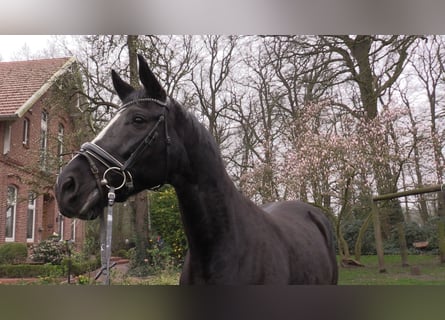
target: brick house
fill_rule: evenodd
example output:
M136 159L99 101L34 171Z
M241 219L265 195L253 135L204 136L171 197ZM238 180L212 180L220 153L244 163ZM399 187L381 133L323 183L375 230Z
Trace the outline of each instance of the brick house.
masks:
M80 98L75 92L80 86L80 78L77 71L75 58L58 58L28 61L10 62L0 62L0 244L6 242L38 243L54 234L60 235L61 240L73 240L79 247L83 244L85 233L85 222L75 219L69 219L60 215L54 195L53 186L63 164L70 159L70 152L78 148L79 136L76 140L76 124L79 120L79 113L75 111Z

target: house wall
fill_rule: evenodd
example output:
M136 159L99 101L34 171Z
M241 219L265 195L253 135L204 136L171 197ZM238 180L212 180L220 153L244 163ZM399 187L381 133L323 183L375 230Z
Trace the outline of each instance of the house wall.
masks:
M17 118L12 121L0 121L0 243L5 243L5 228L7 204L7 187L11 185L16 186L18 193L14 242L31 242L26 239L28 208L28 192L35 192L37 196L35 206L34 243L40 242L53 234L61 232L61 223L63 223L63 229L62 240L72 239L72 224L76 223L75 241L77 245L82 246L85 234L85 222L60 216L54 196L53 186L59 169L58 137L59 125L63 125L64 131L64 153L78 148L71 143L70 135L74 130L74 126L64 106L58 106L51 98L51 93L46 93L22 118ZM40 162L41 126L42 113L44 109L48 115L48 141L46 169L42 171ZM3 149L5 126L12 125L11 148L7 154L3 154ZM23 124L26 117L29 121L29 145L23 145ZM71 156L67 155L63 160L67 162Z

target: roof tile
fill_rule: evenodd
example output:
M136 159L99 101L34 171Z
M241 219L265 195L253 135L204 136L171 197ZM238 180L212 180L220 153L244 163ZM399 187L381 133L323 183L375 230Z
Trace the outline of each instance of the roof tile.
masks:
M5 117L14 116L20 107L37 91L70 59L68 58L57 58L55 59L46 59L26 61L0 62L0 118Z

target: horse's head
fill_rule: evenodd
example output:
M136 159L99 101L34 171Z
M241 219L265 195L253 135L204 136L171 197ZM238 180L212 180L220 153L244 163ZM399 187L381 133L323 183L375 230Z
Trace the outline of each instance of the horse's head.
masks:
M122 80L116 72L112 71L113 85L123 104L115 116L93 141L83 145L78 155L72 159L59 175L56 185L56 196L61 213L66 216L84 219L94 219L102 212L107 203L107 194L110 187L116 188L116 201L124 201L130 196L142 190L152 188L166 182L169 174L170 136L176 137L175 132L169 128L172 118L169 113L172 102L153 74L142 56L138 56L139 62L139 76L144 88L137 90Z

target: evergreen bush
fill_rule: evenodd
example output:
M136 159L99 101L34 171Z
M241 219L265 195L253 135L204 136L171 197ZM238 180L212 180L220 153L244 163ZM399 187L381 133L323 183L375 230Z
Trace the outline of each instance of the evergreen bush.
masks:
M61 266L57 266L49 264L38 265L26 264L12 265L6 264L4 265L0 265L0 278L28 278L55 276L55 275L59 276L63 276L63 269Z
M31 259L36 262L45 263L50 263L54 265L60 265L67 252L66 242L60 241L55 237L50 238L42 241L33 247L32 250Z
M23 243L17 243L13 242L15 243L7 243L0 245L0 264L18 264L25 263L28 255L28 252L27 245Z
M62 260L61 264L66 275L67 271L68 273L68 268L70 268L70 274L75 276L79 275L98 269L100 266L100 261L99 259L91 260L92 261L83 260L75 258L70 258L66 257Z

